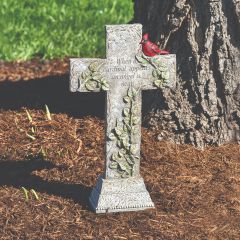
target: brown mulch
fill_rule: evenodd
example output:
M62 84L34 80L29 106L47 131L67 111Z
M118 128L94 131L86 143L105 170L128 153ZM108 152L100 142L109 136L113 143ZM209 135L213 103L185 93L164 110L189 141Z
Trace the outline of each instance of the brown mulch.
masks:
M32 118L32 123L27 116L26 109L12 111L6 110L0 110L0 239L45 239L165 239L239 239L240 233L240 145L230 144L215 148L209 147L203 151L187 145L178 145L168 142L156 142L156 133L142 128L141 169L141 173L145 179L146 185L155 204L156 209L137 212L102 214L97 215L89 210L88 197L90 192L104 168L104 126L103 121L93 117L75 118L60 113L52 114L52 120L47 120L45 112L41 110L27 109ZM35 199L32 193L28 202L21 187L36 190L40 200Z
M89 209L88 198L91 190L104 168L104 131L103 112L104 95L99 96L90 94L84 96L74 95L68 92L68 81L69 59L53 60L49 61L37 59L29 61L8 63L0 62L0 239L34 239L38 240L61 239L159 239L167 240L171 239L240 239L240 145L230 144L215 148L209 147L203 151L187 145L178 145L168 142L160 142L156 140L158 133L142 128L141 164L141 173L156 207L155 209L137 212L103 214L97 215ZM39 198L37 201L32 192L29 193L29 200L27 200L22 187L35 190ZM48 120L43 108L46 103L52 112L52 120ZM27 110L33 120L27 117Z
M69 70L69 58L65 57L67 58L62 59L44 60L38 58L31 60L26 61L22 61L8 62L0 61L0 82L8 81L15 82L22 80L26 81L34 79L43 78L51 75L56 76L67 74Z

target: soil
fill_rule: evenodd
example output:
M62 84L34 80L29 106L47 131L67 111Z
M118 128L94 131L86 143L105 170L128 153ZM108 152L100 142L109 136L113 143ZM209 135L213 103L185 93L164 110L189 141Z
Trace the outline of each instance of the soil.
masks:
M104 171L104 94L73 94L68 91L67 59L63 68L58 64L60 73L42 75L38 72L35 77L34 72L27 81L23 80L28 73L22 72L20 78L15 81L11 78L15 63L8 63L11 70L4 72L0 70L1 79L5 79L0 84L0 219L0 239L45 239L152 239L224 239L239 239L240 233L240 145L231 143L218 147L208 147L204 151L188 145L178 145L165 141L157 141L158 132L142 127L141 164L141 172L156 208L151 210L123 213L97 214L91 211L88 202L88 198L92 188L96 183L98 176ZM51 114L51 121L44 110L45 103L49 107ZM28 190L35 189L36 197L33 191L28 191L28 200L22 187ZM46 72L51 72L46 66ZM33 67L29 61L29 68ZM36 59L32 64L36 64ZM48 66L52 66L50 61Z

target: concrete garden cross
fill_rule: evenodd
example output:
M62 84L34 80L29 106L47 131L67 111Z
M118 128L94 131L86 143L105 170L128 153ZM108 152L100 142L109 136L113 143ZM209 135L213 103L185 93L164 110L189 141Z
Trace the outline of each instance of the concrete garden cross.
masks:
M92 191L90 198L90 202L93 208L97 213L127 211L135 211L155 207L149 195L139 171L140 163L141 123L141 105L142 101L141 90L150 90L165 87L175 88L176 62L175 55L159 55L155 57L147 57L142 53L140 43L142 36L142 24L130 24L128 25L106 25L106 59L89 58L77 59L70 59L70 90L73 92L93 92L106 91L106 147L105 174L99 177L97 184Z

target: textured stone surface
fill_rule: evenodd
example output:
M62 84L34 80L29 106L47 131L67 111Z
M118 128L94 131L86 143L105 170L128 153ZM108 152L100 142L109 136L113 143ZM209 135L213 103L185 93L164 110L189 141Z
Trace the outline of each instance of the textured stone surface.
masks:
M131 25L118 25L106 26L106 33L107 39L106 43L107 59L70 59L70 65L71 69L70 74L70 90L74 92L101 91L107 91L106 104L106 162L103 188L96 187L93 191L91 201L97 212L109 211L113 208L116 211L124 211L143 208L154 205L149 203L149 196L143 182L140 177L139 169L140 161L141 125L141 91L144 90L156 89L161 86L174 88L176 84L175 80L176 68L176 64L175 55L159 56L152 58L148 58L142 54L140 42L142 37L142 24L133 24ZM137 191L131 192L131 188L136 186L133 182L132 178L137 179L141 182L141 186ZM107 186L111 189L116 189L114 194L111 190L106 190ZM141 205L137 200L138 198L143 200ZM127 187L120 190L121 184ZM117 207L111 202L118 202ZM99 199L98 203L102 206L98 206L96 199ZM133 184L126 184L130 181ZM119 185L119 190L115 188Z
M138 177L137 178L133 177L125 179L105 179L100 177L95 188L93 190L90 197L90 200L93 210L99 213L111 212L130 211L144 210L145 209L155 207L146 188L144 182L142 178Z

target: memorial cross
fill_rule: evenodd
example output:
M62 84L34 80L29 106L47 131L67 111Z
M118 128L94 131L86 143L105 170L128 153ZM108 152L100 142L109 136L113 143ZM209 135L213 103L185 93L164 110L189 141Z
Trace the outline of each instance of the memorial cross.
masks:
M135 211L155 207L149 195L139 171L140 163L141 123L141 118L142 90L150 90L165 87L175 88L176 62L175 55L159 55L155 57L147 57L141 52L142 24L128 24L126 25L106 25L106 59L90 58L74 59L70 59L70 91L75 92L93 92L106 91L106 135L105 174L99 177L98 181L90 196L90 202L93 208L97 213L127 211Z

